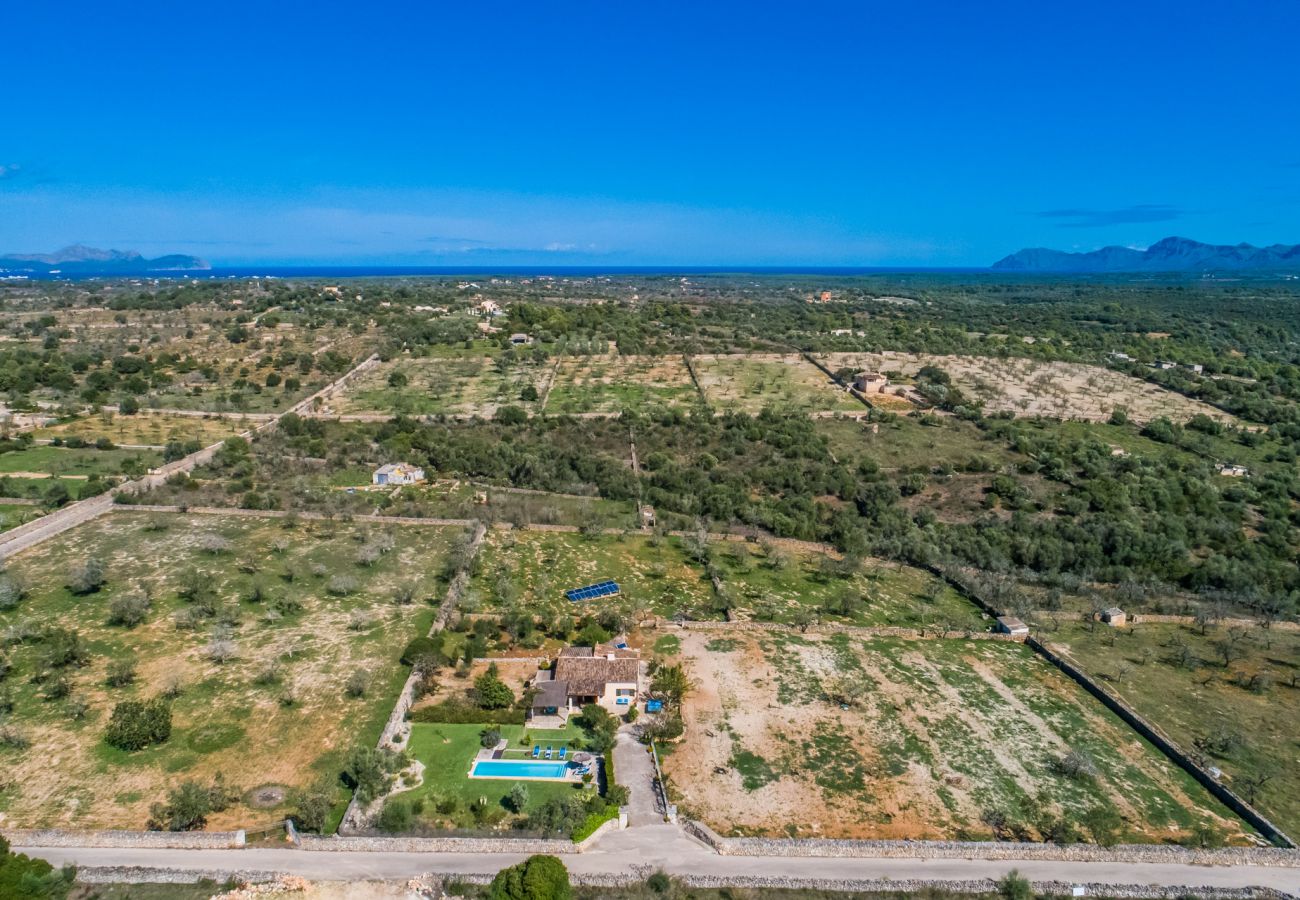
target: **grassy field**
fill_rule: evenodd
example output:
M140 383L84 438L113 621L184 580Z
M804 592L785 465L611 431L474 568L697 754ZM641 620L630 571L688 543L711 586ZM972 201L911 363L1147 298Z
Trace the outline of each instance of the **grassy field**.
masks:
M29 477L0 474L0 497L44 499L54 483L60 483L66 489L68 500L78 500L82 495L93 493L87 490L88 480L84 477L71 476L54 478L38 477Z
M150 468L162 465L162 455L156 451L142 450L116 450L75 449L45 445L36 445L23 450L0 454L0 474L27 472L61 476L84 476L99 475L103 477L125 474L142 475Z
M554 414L597 412L617 413L626 409L641 410L653 407L670 407L695 404L700 400L684 362L679 356L637 356L591 357L568 357L561 361L546 404L546 412Z
M34 505L7 503L0 501L0 532L7 531L43 514L44 510Z
M1241 793L1290 835L1300 832L1300 677L1300 631L1279 629L1209 627L1205 633L1195 625L1149 623L1118 629L1067 620L1046 635L1050 643L1108 686L1190 753L1202 744L1207 763L1223 770L1227 783Z
M748 355L702 355L691 358L707 401L716 410L755 413L768 406L784 410L811 412L865 412L862 404L830 380L827 376L798 354L752 354Z
M801 611L811 611L819 618L861 625L924 627L944 626L949 630L987 630L988 625L977 608L939 580L921 570L881 560L867 560L855 570L846 569L821 554L782 546L776 541L762 545L747 543L714 544L713 558L743 614L762 620L790 623L798 620Z
M479 355L459 358L392 359L365 372L340 395L329 398L327 413L374 413L414 415L454 414L492 416L500 405L516 405L527 410L535 408L537 402L521 400L521 392L531 385L540 395L551 372L549 365L514 363L500 367L489 357Z
M868 369L909 379L927 364L945 370L968 397L982 401L985 413L1006 411L1021 415L1038 415L1055 418L1105 421L1118 406L1127 410L1131 420L1141 423L1162 416L1181 422L1199 412L1224 422L1235 422L1235 418L1209 405L1103 367L1073 363L1040 361L1016 357L953 356L886 351L879 353L828 353L822 360L833 371L843 368Z
M679 655L690 668L697 689L686 705L687 738L670 753L664 765L674 793L685 810L725 833L900 839L986 839L996 834L1027 839L1093 839L1162 842L1185 839L1198 830L1208 839L1241 840L1241 825L1198 786L1062 675L1021 644L993 641L814 638L792 634L736 632L724 645L704 634L682 634ZM1061 764L1075 750L1096 774L1067 775ZM1101 830L1090 834L1085 822L1095 822ZM1118 816L1107 826L1102 816Z
M975 459L985 459L1000 467L1021 457L1006 450L1001 441L989 442L973 424L950 417L932 417L922 420L907 416L893 416L885 421L873 423L851 419L821 419L816 422L816 429L824 435L837 459L846 460L868 457L883 469L915 469L924 471L943 466L960 467Z
M116 444L130 444L162 446L171 441L189 442L196 441L206 446L256 426L256 421L229 417L211 418L153 413L144 410L131 416L103 413L87 416L38 429L33 433L36 438L79 437L90 442L104 436Z
M0 629L13 670L4 685L15 706L7 721L31 745L0 750L5 785L0 793L0 823L18 827L142 828L151 805L182 779L208 781L218 773L243 792L267 785L302 787L323 776L335 780L344 756L356 743L373 744L406 673L396 660L404 643L430 624L445 551L458 532L431 528L380 529L339 523L312 523L291 528L276 520L229 517L207 519L120 512L79 527L11 560L6 571L27 585L30 593L16 608L0 614ZM101 739L112 708L121 700L157 696L174 685L181 691L173 701L173 731L166 743L132 753L115 750ZM253 809L243 800L208 820L211 829L258 825L284 817L284 809ZM49 669L45 661L56 628L74 630L86 652L83 662ZM71 567L89 558L103 561L107 579L101 590L76 596L65 586ZM110 623L113 604L128 596L149 598L145 620L134 628ZM108 687L109 665L124 660L135 662L134 682ZM366 672L365 696L351 697L344 686L356 671ZM398 588L410 588L413 603L395 603Z
M668 617L683 610L707 618L712 589L702 570L688 562L678 539L607 536L591 538L577 534L527 531L491 531L480 552L480 565L469 590L470 603L486 609L503 609L518 602L540 616L576 616L610 606L630 612L652 612ZM607 580L616 580L623 589L618 597L574 603L567 600L563 591Z

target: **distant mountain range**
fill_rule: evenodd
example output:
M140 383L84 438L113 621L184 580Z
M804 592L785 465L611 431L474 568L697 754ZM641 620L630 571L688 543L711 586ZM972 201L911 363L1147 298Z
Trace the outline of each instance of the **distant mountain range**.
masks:
M1083 253L1073 253L1044 248L1023 249L994 263L992 269L1013 271L1089 273L1094 272L1163 272L1300 270L1300 245L1274 245L1259 248L1245 243L1234 245L1211 245L1180 237L1168 237L1143 250L1114 246Z
M27 272L39 274L49 274L54 271L83 274L92 273L115 274L143 274L155 272L206 270L212 268L207 261L194 256L174 254L148 259L135 251L103 250L80 245L73 245L49 254L0 253L0 269L18 273Z

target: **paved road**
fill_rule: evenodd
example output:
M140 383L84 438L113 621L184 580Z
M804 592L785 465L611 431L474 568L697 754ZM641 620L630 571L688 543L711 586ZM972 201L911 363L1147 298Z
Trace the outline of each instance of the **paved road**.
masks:
M1157 885L1175 887L1267 887L1294 894L1300 891L1300 869L1256 866L1211 867L1177 864L1140 864L1097 862L803 858L718 856L671 825L652 825L613 833L587 853L565 856L566 867L579 876L653 871L660 868L673 874L712 877L791 878L835 881L862 880L961 881L1000 878L1014 867L1031 880L1118 885ZM401 879L431 872L447 874L490 874L523 858L522 854L361 852L310 852L290 849L180 850L100 848L18 848L58 865L167 867L200 873L239 870L293 874L315 880Z
M170 476L191 470L207 463L225 441L219 441L181 459L166 464L140 479L119 486L104 494L69 504L47 515L5 532L0 538L0 562L12 556L74 527L108 512L114 505L113 495L125 491L138 491L162 485ZM316 398L326 395L378 362L378 356L372 355L343 376L283 413L248 417L261 423L243 433L246 437L273 428L286 414L304 412Z

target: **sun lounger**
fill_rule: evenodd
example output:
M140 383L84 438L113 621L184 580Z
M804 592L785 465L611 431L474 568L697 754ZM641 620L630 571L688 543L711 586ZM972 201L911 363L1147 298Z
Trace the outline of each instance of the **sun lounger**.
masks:
M558 760L564 761L567 756L567 747L563 746L560 749L558 756Z
M540 756L542 749L541 745L535 745L531 754L533 759L537 759Z
M547 745L543 758L548 760L551 759L553 752L553 748Z

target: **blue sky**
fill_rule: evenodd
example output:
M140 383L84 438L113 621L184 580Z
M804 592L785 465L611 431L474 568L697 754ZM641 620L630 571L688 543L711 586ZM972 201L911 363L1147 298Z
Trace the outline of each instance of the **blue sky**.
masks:
M1090 249L1110 243L1143 246L1172 233L1215 242L1300 242L1299 3L1254 1L1228 11L1180 3L518 3L74 3L6 8L0 68L0 250L49 250L70 243L201 255L217 263L376 263L446 265L984 265L1024 245Z

